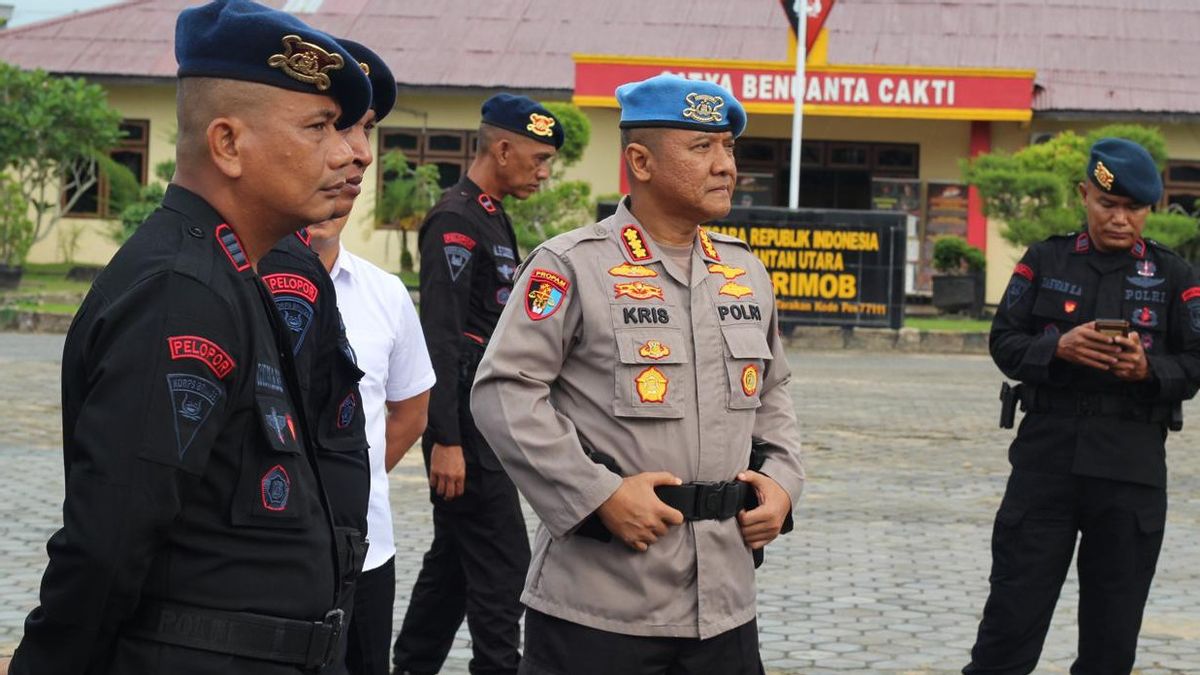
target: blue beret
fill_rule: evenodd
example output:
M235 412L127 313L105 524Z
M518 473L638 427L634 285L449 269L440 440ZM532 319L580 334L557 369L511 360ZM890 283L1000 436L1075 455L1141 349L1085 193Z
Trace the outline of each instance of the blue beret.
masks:
M372 100L370 108L376 112L376 122L386 117L394 106L397 96L396 81L391 71L380 56L362 44L346 39L338 39L339 44L349 52L369 78L372 91Z
M175 48L179 77L207 77L254 82L301 92L328 96L339 102L342 112L337 125L341 130L355 124L370 107L371 87L367 77L350 54L330 36L314 29L291 15L248 0L215 0L205 5L188 8L181 12L176 23Z
M742 105L729 91L711 82L692 80L669 74L662 74L643 81L624 84L617 88L616 96L621 109L620 128L653 127L666 127L715 132L731 131L735 138L741 135L746 125L746 114Z
M1159 201L1163 192L1162 178L1157 165L1148 151L1137 143L1121 138L1103 138L1096 142L1091 149L1087 174L1092 183L1107 193L1130 198L1139 204L1152 205Z
M545 107L529 98L500 92L486 100L481 107L482 122L526 136L534 140L560 148L564 141L564 132L560 123Z

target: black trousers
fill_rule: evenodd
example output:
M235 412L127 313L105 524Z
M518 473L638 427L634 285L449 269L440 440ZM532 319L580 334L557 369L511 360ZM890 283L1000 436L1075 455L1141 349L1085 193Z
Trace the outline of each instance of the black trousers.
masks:
M389 649L391 645L393 612L395 593L395 557L377 568L362 572L358 579L354 600L354 608L348 628L346 665L350 675L389 675Z
M764 672L758 650L757 624L756 619L709 639L634 636L594 629L544 614L531 609L526 613L525 632L525 656L521 663L521 675L744 675L760 675Z
M1038 661L1059 594L1079 538L1077 567L1080 587L1078 656L1070 671L1075 675L1128 674L1132 669L1143 612L1162 543L1166 509L1166 489L1106 479L1043 473L1014 469L996 519L992 540L993 556L990 590L969 665L963 671L966 675L1031 673Z
M394 662L398 672L435 673L441 669L465 615L471 635L473 655L469 665L470 673L516 673L519 662L519 621L523 609L519 600L530 561L529 542L515 486L503 471L488 471L469 461L464 494L449 503L433 494L434 538L418 576L394 650Z

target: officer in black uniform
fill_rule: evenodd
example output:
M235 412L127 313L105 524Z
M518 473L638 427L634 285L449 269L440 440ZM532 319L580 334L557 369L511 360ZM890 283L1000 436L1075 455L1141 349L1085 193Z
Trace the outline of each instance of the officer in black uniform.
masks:
M370 492L370 467L364 417L358 383L362 376L344 329L332 279L312 248L307 228L281 240L260 262L258 269L271 294L290 337L311 434L316 446L318 461L328 496L345 566L355 574L347 578L339 606L352 607L355 582L366 556L367 511ZM389 112L396 99L395 80L381 59L364 45L340 38L338 43L350 54L369 79L372 89L371 107L354 125L341 132L353 152L353 160L347 171L346 182L336 201L333 219L347 216L353 206L366 168L373 160L368 136L375 123ZM347 673L348 664L345 656L350 630L343 632L340 657L324 671L328 675ZM346 616L348 626L354 622L350 612Z
M526 97L498 93L483 104L478 153L465 177L445 193L420 227L420 317L437 381L431 393L428 425L422 444L434 508L434 539L424 561L393 653L397 672L438 673L465 614L474 644L471 673L515 673L519 662L519 598L529 562L529 544L516 490L472 420L468 402L476 368L511 291L519 260L513 227L500 202L506 196L527 199L549 175L550 163L565 138L560 123L548 110Z
M1147 150L1128 140L1108 138L1092 147L1086 178L1078 187L1086 209L1087 231L1053 238L1030 247L1015 269L992 326L989 350L1004 374L1021 381L1019 396L1026 413L1009 453L1013 469L995 522L990 593L966 673L1028 673L1035 668L1079 536L1079 652L1072 673L1129 673L1133 665L1141 619L1162 541L1166 510L1165 441L1169 427L1178 428L1180 404L1200 389L1200 290L1189 264L1165 247L1140 237L1147 215L1162 193L1161 177Z
M30 614L9 671L14 674L138 673L292 675L317 671L329 660L342 624L337 594L346 571L336 552L333 528L286 334L255 264L278 239L330 215L352 154L336 128L359 120L371 100L367 78L335 40L280 12L243 0L220 1L182 11L177 24L176 48L180 75L178 170L161 206L117 253L89 292L68 334L63 359L64 452L66 481L63 527L50 538L40 606ZM275 176L272 167L286 163L288 176Z

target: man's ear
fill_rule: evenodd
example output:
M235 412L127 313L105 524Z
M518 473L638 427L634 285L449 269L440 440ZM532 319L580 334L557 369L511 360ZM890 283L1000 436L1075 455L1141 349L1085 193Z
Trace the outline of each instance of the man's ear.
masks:
M1087 196L1088 194L1087 187L1084 181L1080 181L1077 185L1077 191L1082 202L1086 202Z
M651 172L653 158L649 148L641 143L632 142L626 146L623 153L630 178L638 182L645 183L651 179L652 171Z
M235 118L220 117L211 121L206 131L207 144L211 159L215 167L228 178L240 178L243 171L241 152L248 131L243 123Z
M507 166L513 157L514 147L512 141L506 138L501 138L492 144L492 151L495 161L501 166Z

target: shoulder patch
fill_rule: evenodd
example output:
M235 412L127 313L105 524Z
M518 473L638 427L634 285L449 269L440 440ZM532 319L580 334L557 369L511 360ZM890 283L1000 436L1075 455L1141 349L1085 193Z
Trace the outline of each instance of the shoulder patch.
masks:
M236 368L236 364L226 351L214 342L203 337L183 335L166 337L171 360L194 359L203 362L219 379L223 379Z
M548 318L558 311L565 301L570 285L569 281L553 271L540 268L536 268L531 271L529 278L525 296L525 310L530 319L537 321Z
M315 284L310 280L300 275L288 273L278 273L264 276L263 279L272 295L287 294L296 295L305 299L309 302L315 302L319 291Z
M1035 275L1032 269L1027 265L1023 263L1018 263L1013 270L1013 274L1024 278L1030 281L1034 279Z
M220 386L203 377L185 373L171 373L166 376L172 404L174 428L176 433L178 457L182 459L199 431L224 394Z
M1193 286L1181 292L1182 302L1187 302L1200 296L1200 286Z
M216 239L237 272L243 272L251 267L240 240L232 229L227 224L223 223L215 229Z

